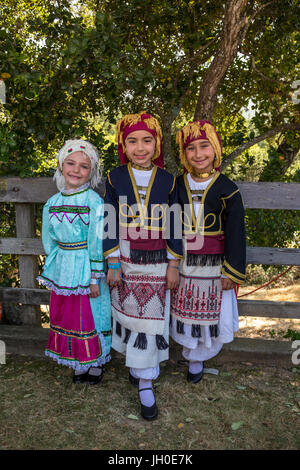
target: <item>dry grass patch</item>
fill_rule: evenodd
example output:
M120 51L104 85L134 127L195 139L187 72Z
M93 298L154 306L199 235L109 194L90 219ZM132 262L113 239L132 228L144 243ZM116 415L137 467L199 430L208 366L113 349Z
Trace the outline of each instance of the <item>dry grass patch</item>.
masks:
M239 331L237 336L241 337L256 338L271 339L273 336L276 340L283 341L290 341L289 337L284 339L284 335L289 329L300 332L300 319L285 319L262 317L245 317L241 316L239 323ZM257 300L279 301L296 302L300 302L300 281L296 281L289 285L284 285L276 287L269 286L268 288L264 288L257 291L248 296L242 297L242 299ZM260 286L251 285L239 287L238 295L242 295L250 292Z

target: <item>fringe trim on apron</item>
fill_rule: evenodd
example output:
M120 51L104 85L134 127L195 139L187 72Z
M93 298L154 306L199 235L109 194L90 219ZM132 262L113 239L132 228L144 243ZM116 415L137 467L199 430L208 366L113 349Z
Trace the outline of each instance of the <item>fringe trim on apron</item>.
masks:
M156 335L156 344L158 349L160 350L164 350L168 349L169 345L165 339L162 335Z
M188 266L217 266L222 264L224 260L224 255L222 254L201 254L187 253L186 264Z
M119 322L116 322L116 333L120 338L122 334L121 325Z
M167 259L167 251L164 247L164 249L148 251L144 250L138 250L130 248L130 258L132 263L137 264L148 264L165 263Z
M131 334L131 330L130 330L126 328L125 329L125 334L124 341L123 341L126 345L128 342Z
M143 350L146 350L148 345L147 338L145 333L138 333L137 337L133 346L135 348ZM169 345L163 336L164 335L155 335L156 337L156 344L158 349L161 350L165 350L169 348ZM126 329L125 332L125 337L123 342L127 345L131 332L129 329Z
M145 333L138 333L137 337L133 346L135 348L143 350L147 349L147 338Z
M195 338L198 337L198 338L202 337L201 330L201 325L193 324L192 323L191 330L191 336ZM218 325L211 325L209 326L210 336L213 337L217 338L219 335L219 329ZM179 320L176 320L176 330L178 334L182 334L183 335L185 334L184 327L184 323ZM170 327L172 323L172 320L170 320Z

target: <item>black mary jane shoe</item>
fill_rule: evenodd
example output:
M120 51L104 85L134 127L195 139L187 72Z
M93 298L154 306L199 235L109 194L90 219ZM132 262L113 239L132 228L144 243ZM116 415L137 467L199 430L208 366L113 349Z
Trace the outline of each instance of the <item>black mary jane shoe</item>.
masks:
M131 384L132 385L136 387L138 387L139 383L139 378L135 378L130 372L129 370L129 381Z
M74 375L76 374L74 372L73 379L73 383L76 384L81 384L87 381L88 379L88 372L78 375Z
M155 401L153 405L149 407L146 406L141 403L141 414L144 419L149 420L147 421L153 420L157 417L158 413L158 409ZM140 389L139 392L146 390L154 390L151 388L143 388L145 389Z
M192 374L192 373L188 371L187 376L187 381L191 383L196 384L201 381L201 380L203 376L203 368L202 371L196 374Z
M101 370L101 371L99 375L94 375L88 374L88 379L89 385L96 385L100 383L102 381L103 375L104 370L102 366L96 368Z

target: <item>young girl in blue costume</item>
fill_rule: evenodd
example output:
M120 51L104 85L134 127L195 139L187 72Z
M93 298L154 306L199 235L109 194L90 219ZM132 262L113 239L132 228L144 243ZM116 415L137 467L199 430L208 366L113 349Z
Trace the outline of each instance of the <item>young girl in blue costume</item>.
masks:
M189 363L187 378L188 382L198 383L203 375L203 361L210 359L219 353L224 343L233 341L234 331L238 330L238 311L235 287L245 281L246 255L243 202L237 185L219 171L222 151L221 141L214 127L209 121L201 120L189 123L177 133L177 141L180 151L180 158L186 172L177 178L178 188L178 198L183 210L182 216L183 226L184 256L180 266L180 279L179 286L172 297L171 306L171 336L175 341L183 346L183 356Z
M111 330L111 309L109 291L105 277L102 245L104 205L102 198L91 189L97 185L100 179L98 164L98 150L86 140L68 140L57 155L57 170L54 176L59 192L50 198L45 205L43 211L42 236L43 245L47 256L43 271L37 280L52 290L50 301L50 325L49 338L45 354L59 363L74 369L73 383L81 383L87 381L92 385L100 383L103 372L103 365L110 360Z
M151 115L142 112L137 114L127 115L117 123L117 131L118 151L122 165L110 172L107 176L105 202L113 209L117 229L115 234L109 229L109 236L104 239L104 253L108 260L108 269L107 280L111 287L113 327L112 347L126 356L126 365L129 369L129 378L131 383L138 386L142 417L149 420L156 418L158 411L151 383L159 376L159 363L168 359L170 289L176 287L179 278L177 266L182 254L182 240L174 238L172 229L164 236L166 219L163 215L167 207L177 202L177 188L175 178L164 170L161 150L162 134L158 121Z

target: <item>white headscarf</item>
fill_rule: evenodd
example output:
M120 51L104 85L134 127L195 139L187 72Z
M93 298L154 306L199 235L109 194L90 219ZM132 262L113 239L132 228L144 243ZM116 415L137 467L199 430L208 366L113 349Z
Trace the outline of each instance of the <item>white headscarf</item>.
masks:
M60 150L57 155L58 167L53 177L60 192L65 188L65 179L62 173L63 162L66 158L73 153L78 151L82 152L90 158L91 163L90 184L92 188L96 187L100 183L101 177L99 171L99 153L95 146L89 142L85 140L76 139L74 140L67 140L64 145Z

